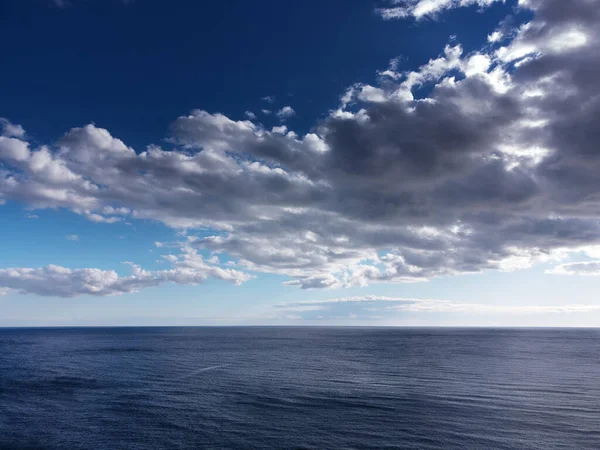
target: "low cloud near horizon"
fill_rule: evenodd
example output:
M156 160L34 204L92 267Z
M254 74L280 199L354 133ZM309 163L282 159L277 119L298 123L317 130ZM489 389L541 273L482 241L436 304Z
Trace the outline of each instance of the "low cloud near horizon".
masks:
M444 313L449 314L523 316L555 314L582 314L600 312L600 305L592 304L540 305L498 305L445 300L378 296L369 295L365 296L346 297L322 300L313 300L283 303L274 306L280 318L305 321L355 320L369 322L378 322L384 320L393 320L408 314L437 314Z

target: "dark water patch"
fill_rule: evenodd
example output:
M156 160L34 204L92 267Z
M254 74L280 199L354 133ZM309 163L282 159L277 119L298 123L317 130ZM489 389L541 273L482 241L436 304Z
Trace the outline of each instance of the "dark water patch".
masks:
M60 393L73 392L84 389L86 390L112 387L110 383L102 382L95 378L68 376L60 376L56 377L50 377L22 379L10 378L0 378L0 393L10 394L33 395L41 393L49 395L58 392Z
M80 354L87 354L96 355L99 353L116 354L139 353L152 353L156 351L150 348L138 347L105 347L103 348L79 349L73 350L73 353Z

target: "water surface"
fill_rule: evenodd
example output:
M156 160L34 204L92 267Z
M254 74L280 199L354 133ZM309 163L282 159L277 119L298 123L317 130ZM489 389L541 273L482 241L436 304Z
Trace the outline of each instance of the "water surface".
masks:
M82 449L211 448L220 449L299 448L530 449L600 449L600 329L476 329L304 328L216 328L134 328L0 329L0 449Z

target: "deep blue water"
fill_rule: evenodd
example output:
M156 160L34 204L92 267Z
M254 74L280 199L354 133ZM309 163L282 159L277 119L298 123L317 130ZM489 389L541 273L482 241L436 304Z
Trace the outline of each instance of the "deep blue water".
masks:
M600 330L309 328L82 328L78 329L0 329L0 449L70 449L305 448L326 449L351 448L478 449L600 449Z

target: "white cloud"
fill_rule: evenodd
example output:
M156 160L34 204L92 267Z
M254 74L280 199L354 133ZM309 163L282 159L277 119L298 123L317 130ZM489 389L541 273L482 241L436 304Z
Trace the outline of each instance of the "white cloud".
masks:
M464 72L467 77L479 74L486 74L491 65L491 61L488 55L481 54L477 53L468 58L465 64L464 68Z
M284 120L294 116L296 114L292 107L288 106L284 106L284 107L279 110L278 110L276 114L279 119Z
M8 137L23 138L25 135L25 130L21 125L13 124L5 118L0 118L0 127L2 130L1 136Z
M285 135L287 132L287 127L284 125L280 126L276 126L272 128L271 132L273 133Z
M83 295L108 296L134 292L167 283L174 283L184 285L194 285L202 283L208 278L214 278L240 284L252 278L249 274L232 269L226 269L205 263L203 259L195 250L183 247L181 254L171 259L174 267L167 270L147 271L132 263L128 263L131 267L131 275L123 277L118 275L114 270L103 270L94 268L72 269L54 265L41 268L20 268L0 269L0 288L7 293L13 291L23 294L29 294L58 297L77 297Z
M445 10L455 8L473 6L486 7L496 2L504 2L504 0L388 0L390 6L377 9L377 12L385 19L398 19L410 17L418 19L433 16Z
M387 97L385 93L382 89L367 85L360 86L360 90L357 95L357 96L360 101L367 102L383 102L387 101Z
M28 143L15 138L11 138L3 136L0 136L0 158L19 162L24 161L28 159L30 154L29 149Z
M600 261L589 261L585 262L576 262L561 264L547 271L547 273L559 275L569 275L592 276L600 276Z
M356 319L367 320L379 320L409 313L431 314L436 313L455 313L471 315L514 315L570 314L600 312L600 305L592 304L540 305L497 305L444 300L392 297L368 296L359 297L348 297L324 300L292 302L276 305L275 308L280 317L285 317L292 313L296 314L296 319L332 319L336 318L347 319L351 316Z
M254 120L256 119L256 115L253 112L249 111L245 111L244 115L245 115L246 118L250 120Z
M487 38L488 42L493 43L500 42L504 37L503 31L497 30L489 34Z
M72 241L77 241L79 240L79 236L76 234L70 234L65 236L66 239Z

